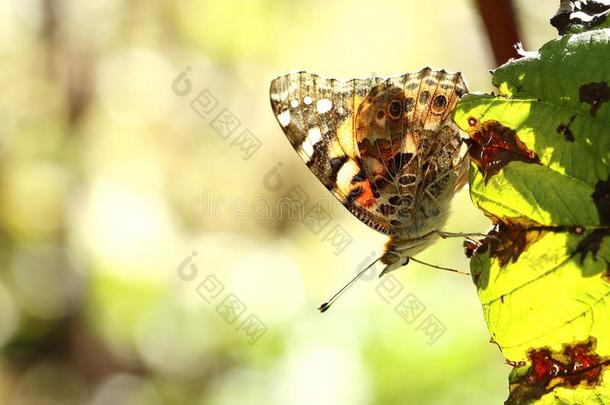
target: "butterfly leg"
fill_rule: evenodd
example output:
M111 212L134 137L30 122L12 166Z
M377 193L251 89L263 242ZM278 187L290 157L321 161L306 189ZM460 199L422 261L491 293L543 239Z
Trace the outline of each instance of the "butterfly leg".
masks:
M436 179L429 184L428 187L432 187L433 186L441 180L443 179L452 173L450 170L446 170L443 174L439 175Z
M440 230L435 232L443 239L450 238L469 238L478 237L485 238L489 236L489 235L481 233L472 233L456 232L458 233L442 231L441 232Z
M432 182L425 187L424 193L429 196L432 201L434 202L438 209L442 209L438 200L430 191L431 188L438 182L446 177L451 174L451 171L447 170L441 175Z
M440 203L439 203L437 198L426 188L424 191L427 196L434 202L436 206L440 209Z

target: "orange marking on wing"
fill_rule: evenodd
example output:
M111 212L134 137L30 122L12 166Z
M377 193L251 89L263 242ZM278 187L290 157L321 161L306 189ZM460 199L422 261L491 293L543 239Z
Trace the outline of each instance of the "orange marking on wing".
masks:
M371 185L368 179L364 180L364 181L356 183L354 187L361 187L363 191L357 198L356 196L355 202L360 206L365 208L369 208L376 204L376 199L373 194L372 190Z

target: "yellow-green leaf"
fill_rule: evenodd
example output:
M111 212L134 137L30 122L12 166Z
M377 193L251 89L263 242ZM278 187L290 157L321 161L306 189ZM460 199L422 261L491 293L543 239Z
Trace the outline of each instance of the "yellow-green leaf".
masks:
M507 403L582 404L610 403L610 225L610 29L599 29L592 31L566 35L544 45L538 53L505 64L493 72L493 84L500 89L500 95L474 94L465 96L457 106L454 121L470 135L472 164L469 183L472 201L494 221L496 227L477 249L471 261L471 270L492 338L514 369L510 377L510 395Z

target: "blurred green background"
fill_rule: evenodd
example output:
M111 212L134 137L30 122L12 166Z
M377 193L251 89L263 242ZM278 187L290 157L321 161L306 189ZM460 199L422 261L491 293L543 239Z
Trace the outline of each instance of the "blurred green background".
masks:
M283 136L268 103L269 80L290 70L304 70L339 78L395 75L429 66L463 72L471 90L491 91L489 70L495 65L475 4L466 0L381 2L300 0L205 1L31 0L0 2L0 352L0 404L496 404L506 399L508 367L489 337L471 279L413 264L393 274L394 289L371 276L360 282L323 316L315 308L351 277L372 252L379 252L385 239L349 215L308 170ZM525 49L536 49L555 35L547 21L557 5L523 0L514 2ZM326 228L315 234L301 221L277 210L277 201L297 187L313 201L324 200L331 215ZM456 197L447 231L486 231L490 223L471 206L466 188ZM441 241L418 257L438 265L468 269L460 239ZM214 130L214 119L228 109L240 126L231 134ZM418 319L403 319L395 309L405 297L423 308ZM325 234L339 225L352 240L340 253ZM215 110L199 115L190 104L203 93ZM430 334L422 322L433 318L442 333ZM187 81L173 82L188 67ZM255 139L249 148L236 139ZM234 304L234 318L223 304Z

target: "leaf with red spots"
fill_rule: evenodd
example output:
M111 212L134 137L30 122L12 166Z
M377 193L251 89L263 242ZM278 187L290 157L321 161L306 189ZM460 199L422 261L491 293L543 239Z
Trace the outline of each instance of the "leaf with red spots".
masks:
M527 148L524 143L520 141L514 130L504 126L496 120L488 120L481 124L477 123L475 119L469 120L471 139L468 140L470 158L477 166L479 170L484 176L486 181L493 175L499 172L500 169L510 162L517 161L521 161L531 163L539 163L538 156Z
M601 393L608 390L601 386L605 372L610 368L610 358L606 356L601 356L596 352L597 342L596 338L590 338L586 341L562 345L561 349L556 351L547 347L531 349L528 353L529 363L516 365L515 371L511 374L509 403L527 403L541 398L554 390L567 390L579 387L584 388L581 392L584 398L588 397L587 389L592 390L597 389L598 399L604 398ZM589 403L586 399L573 403Z
M599 29L578 34L569 34L543 45L539 53L506 63L493 72L493 82L500 90L501 95L473 94L465 96L455 110L454 121L467 133L471 166L469 180L471 199L493 222L494 227L486 239L466 246L471 257L471 270L491 336L513 368L510 379L510 404L537 403L610 403L610 372L605 373L610 355L610 194L610 95L607 91L610 80L610 29Z

